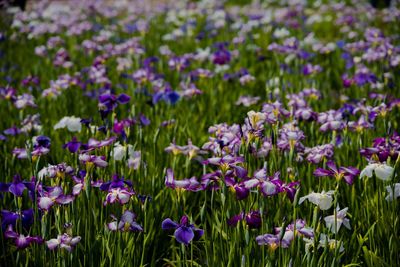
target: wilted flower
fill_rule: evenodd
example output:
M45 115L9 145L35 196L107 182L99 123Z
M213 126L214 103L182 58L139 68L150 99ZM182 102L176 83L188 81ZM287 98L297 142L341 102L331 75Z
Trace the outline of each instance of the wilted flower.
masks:
M162 228L163 230L167 230L176 229L174 233L176 240L180 243L187 245L194 239L194 240L198 240L199 239L203 236L204 232L203 230L196 227L194 225L189 223L189 219L185 214L181 219L179 224L173 221L169 218L165 219L162 223Z

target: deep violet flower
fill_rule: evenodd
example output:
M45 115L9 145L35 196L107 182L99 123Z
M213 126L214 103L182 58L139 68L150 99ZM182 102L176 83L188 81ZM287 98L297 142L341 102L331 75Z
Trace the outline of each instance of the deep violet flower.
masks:
M33 224L34 214L34 212L32 208L30 209L21 211L11 212L13 211L3 210L1 212L2 222L2 226L3 232L10 224L14 227L16 227L17 220L21 220L23 228L28 228L29 226Z
M9 183L0 183L0 192L9 192L13 194L14 196L21 197L25 189L27 189L32 195L35 189L35 185L34 178L30 181L29 182L25 181L22 181L20 175L14 175L13 180L13 182Z
M174 235L177 241L180 243L187 245L193 240L197 240L201 238L203 236L204 232L203 230L196 227L192 224L189 223L189 219L185 214L181 219L179 225L178 223L173 221L169 218L165 219L162 223L162 229L164 230L168 230L175 229Z
M327 176L328 177L332 177L339 181L343 178L347 184L348 183L350 185L354 182L354 178L360 174L360 172L357 168L351 167L339 167L339 169L333 161L329 161L327 164L328 169L317 168L314 172L314 176L321 177Z
M125 104L129 102L131 97L125 94L121 94L117 96L110 93L106 93L99 96L99 103L98 105L102 118L104 118L120 104Z
M23 249L29 246L34 243L40 244L43 243L44 240L40 237L35 237L27 236L20 234L16 233L13 229L12 225L9 225L4 233L5 237L10 239L14 239L15 241L15 245L16 245L18 249Z
M67 149L72 153L74 153L78 151L82 144L82 143L78 141L76 137L74 136L71 141L70 141L63 145L64 150L65 149Z
M242 212L239 214L233 216L229 219L227 221L228 225L232 227L235 227L239 221L244 220L246 221L247 226L251 229L256 229L260 228L262 223L262 219L260 211L256 210L254 211L250 211L249 213L245 214Z

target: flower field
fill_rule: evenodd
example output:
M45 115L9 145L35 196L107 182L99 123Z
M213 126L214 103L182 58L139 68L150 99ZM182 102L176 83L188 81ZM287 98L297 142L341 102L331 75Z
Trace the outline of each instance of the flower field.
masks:
M367 1L247 1L243 0L159 1L33 1L25 12L11 7L0 14L0 247L0 266L350 266L400 266L400 5L393 0L390 7L374 7Z

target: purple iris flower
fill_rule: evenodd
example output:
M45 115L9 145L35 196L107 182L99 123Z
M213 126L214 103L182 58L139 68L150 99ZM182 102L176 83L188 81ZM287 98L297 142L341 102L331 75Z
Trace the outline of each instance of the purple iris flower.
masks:
M10 135L13 136L17 135L21 133L21 130L15 126L12 126L12 127L5 130L2 132L6 135Z
M189 179L176 180L172 169L167 169L167 174L165 178L165 185L170 188L175 189L182 189L190 191L194 191L194 192L203 190L203 186L198 182L196 177L192 177Z
M24 181L22 181L20 175L15 175L13 178L13 182L9 183L0 183L0 192L9 192L18 197L22 197L22 194L26 188L29 192L31 198L35 189L35 185L34 178L32 178L32 180L28 182Z
M180 95L176 92L171 89L165 89L167 90L157 92L153 95L152 100L153 105L157 104L160 100L162 100L170 104L174 104L180 99Z
M247 226L251 229L257 229L261 227L262 222L261 213L258 211L251 211L245 215L243 211L239 214L233 216L229 219L227 221L228 225L232 227L235 227L238 223L239 221L244 220L246 221Z
M39 147L46 148L50 148L51 142L50 138L46 136L38 136L35 141L34 147L35 149Z
M116 188L110 188L106 197L106 199L103 204L104 206L108 204L112 204L116 202L120 203L122 205L128 203L131 197L131 196L135 194L135 192L130 190L129 188L124 188L118 187Z
M4 234L6 238L13 239L15 240L15 245L16 245L18 249L23 249L34 243L40 244L43 243L44 240L40 237L35 237L27 236L20 234L16 233L13 229L12 225L9 225L7 229Z
M79 160L89 166L95 165L95 166L104 168L108 166L107 160L106 162L105 160L105 156L100 156L85 154L80 154L79 156Z
M179 225L178 223L173 221L169 218L165 219L162 223L162 229L164 230L168 230L175 229L174 235L177 241L180 243L187 245L194 239L194 240L198 240L199 239L203 236L204 232L203 230L196 227L192 224L189 224L189 220L187 216L185 214L181 219Z
M213 63L217 65L224 65L230 62L231 58L231 54L228 50L223 47L222 47L214 53L212 57Z
M270 196L278 194L281 190L282 181L280 179L280 172L276 172L273 176L269 177L267 175L265 169L261 169L256 172L255 173L252 178L245 181L244 180L244 185L247 189L251 189L257 187L259 187L261 192L264 196Z
M75 196L79 195L84 188L85 190L85 178L87 173L85 170L82 170L78 171L77 175L72 176L72 178L75 184L74 185L72 189L72 195Z
M313 172L314 176L320 177L324 177L324 176L336 178L339 182L342 178L350 185L354 182L354 178L360 174L360 172L357 168L351 167L341 167L337 168L336 164L332 161L328 161L327 165L329 169L328 170L326 169L318 168Z
M49 239L51 240L47 241L46 242L47 247L51 250L53 250L57 248L64 248L69 252L71 252L76 245L80 242L81 238L80 236L73 237L69 235L66 233L62 234L64 235L58 235L58 237L54 239Z
M110 93L106 93L99 96L99 102L98 106L99 106L100 113L103 119L120 104L125 104L129 102L131 97L125 94L121 94L117 96Z
M232 227L236 227L239 221L243 220L244 218L244 212L242 212L233 216L229 219L227 220L227 224Z
M236 198L237 200L241 200L245 199L249 196L250 192L251 191L247 188L245 186L244 182L242 181L237 182L235 178L232 174L233 173L227 173L229 174L225 175L225 184L236 194Z
M371 147L364 148L360 150L360 154L365 157L370 161L372 159L377 160L382 163L388 160L389 157L392 160L396 161L400 152L400 136L395 132L391 137L387 138L382 138L384 137L374 139L373 146Z
M133 185L131 181L127 180L126 181L122 175L121 179L117 174L114 174L111 181L103 183L102 184L100 187L100 190L105 191L107 191L113 188L123 188L126 186L132 188Z
M16 223L19 219L22 223L23 227L27 229L29 226L33 224L34 212L32 208L31 209L20 211L14 212L6 210L2 210L1 212L2 222L2 226L3 232L10 224L14 227L16 227Z
M43 210L47 211L55 204L67 204L71 203L74 199L74 196L70 195L64 195L62 188L58 186L54 187L50 187L42 188L38 190L40 196L38 198L38 207Z
M112 231L139 231L139 232L143 231L143 228L136 221L136 214L128 210L126 210L122 216L120 221L118 222L117 218L114 216L112 216L114 220L110 223L107 224L108 229Z
M72 139L72 140L65 144L63 146L64 149L68 149L71 153L74 153L78 151L82 144L82 143L78 141L76 137L74 136Z

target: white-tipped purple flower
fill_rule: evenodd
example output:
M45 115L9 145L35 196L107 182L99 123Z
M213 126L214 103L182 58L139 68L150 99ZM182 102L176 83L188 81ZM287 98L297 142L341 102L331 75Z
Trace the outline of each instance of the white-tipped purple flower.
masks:
M136 214L135 214L127 209L122 216L120 221L118 221L116 217L112 216L114 220L110 223L107 224L108 229L112 231L124 231L122 232L131 231L139 231L139 232L143 231L143 228L136 221Z
M58 248L62 249L63 248L67 250L69 252L71 252L76 245L80 242L81 238L80 236L73 237L69 235L66 233L62 234L64 235L58 235L58 237L54 239L51 239L47 241L46 242L47 247L51 250Z

